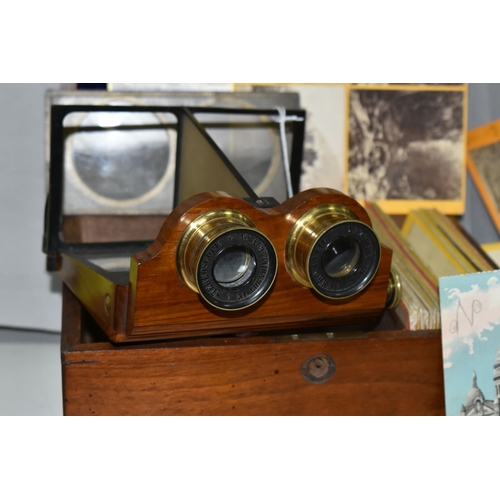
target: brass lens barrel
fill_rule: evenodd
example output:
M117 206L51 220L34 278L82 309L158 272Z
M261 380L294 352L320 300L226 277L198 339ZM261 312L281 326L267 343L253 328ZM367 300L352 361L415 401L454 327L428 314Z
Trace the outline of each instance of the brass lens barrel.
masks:
M402 285L399 274L393 266L390 272L390 278L388 288L388 293L386 305L387 309L395 309L399 304L401 300L402 296Z
M380 244L373 230L359 219L356 214L344 206L332 204L318 206L305 213L293 226L286 244L286 263L288 271L297 282L313 289L324 297L342 299L357 294L369 284L377 272L381 257Z
M245 215L235 210L228 209L208 212L195 219L187 228L181 237L177 252L177 264L178 270L185 284L194 291L200 294L208 303L217 308L225 310L234 310L243 309L252 305L263 297L274 282L277 269L277 258L275 250L270 240L256 229L252 221Z

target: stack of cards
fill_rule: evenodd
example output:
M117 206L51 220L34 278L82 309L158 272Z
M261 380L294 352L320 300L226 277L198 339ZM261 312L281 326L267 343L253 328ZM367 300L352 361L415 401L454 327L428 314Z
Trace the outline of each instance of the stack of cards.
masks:
M402 233L415 252L422 259L437 278L492 270L498 267L484 253L453 220L436 210L419 209L412 212L407 216L402 229Z
M375 204L367 202L365 207L370 217L374 229L382 243L393 250L393 260L392 267L399 275L402 287L402 296L400 304L393 312L396 320L407 330L415 330L436 329L440 327L438 282L435 276L408 244L393 219L382 211L380 207Z

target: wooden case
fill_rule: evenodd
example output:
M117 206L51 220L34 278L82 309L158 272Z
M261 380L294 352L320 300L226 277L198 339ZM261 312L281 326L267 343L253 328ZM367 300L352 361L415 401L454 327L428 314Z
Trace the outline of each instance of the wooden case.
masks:
M337 332L333 334L265 334L248 337L234 336L115 345L111 343L68 288L64 287L63 297L62 362L64 415L444 415L443 371L440 332L435 330L415 332L396 330L388 315L384 317L376 332ZM337 370L325 383L310 383L303 376L303 365L314 356L331 357Z
M296 284L286 269L288 236L312 207L335 203L349 208L364 225L371 226L367 214L357 202L330 189L301 192L278 207L262 208L260 199L191 114L209 109L153 106L112 106L115 112L175 112L180 124L177 149L175 207L152 244L130 253L128 248L136 238L121 238L119 230L145 232L158 224L148 218L148 226L128 217L117 224L108 218L93 217L100 227L109 222L114 230L105 233L108 239L85 242L88 229L84 219L64 218L64 117L73 112L110 111L108 106L51 106L50 161L50 194L48 198L44 246L49 270L60 270L64 279L62 349L64 412L68 415L230 415L383 415L444 414L443 377L440 332L398 332L386 313L375 331L354 331L351 325L378 321L386 305L392 251L382 246L380 264L371 283L352 298L343 297L333 309L329 300L313 296L311 289ZM240 316L234 311L217 314L199 304L199 296L182 283L177 271L176 247L187 225L203 212L220 209L218 195L198 194L202 191L224 190L240 197L249 196L261 210L235 197L228 206L249 217L275 245L279 272L270 292L257 307ZM133 256L129 274L113 282L106 273L96 272L89 256L119 255L118 250ZM291 170L300 173L301 163L304 121L294 121ZM337 330L326 333L296 333L291 328L331 327L334 323ZM239 110L244 113L277 114L276 110ZM303 110L292 115L305 118ZM183 177L200 182L182 182ZM372 253L366 252L365 259L371 259ZM298 191L298 176L294 188Z

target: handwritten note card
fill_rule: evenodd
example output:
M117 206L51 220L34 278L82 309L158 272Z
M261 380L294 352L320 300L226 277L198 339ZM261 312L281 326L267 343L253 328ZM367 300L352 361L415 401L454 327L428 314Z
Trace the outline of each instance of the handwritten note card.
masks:
M499 416L500 380L500 270L495 271L439 278L441 316L446 409L447 415L473 416Z

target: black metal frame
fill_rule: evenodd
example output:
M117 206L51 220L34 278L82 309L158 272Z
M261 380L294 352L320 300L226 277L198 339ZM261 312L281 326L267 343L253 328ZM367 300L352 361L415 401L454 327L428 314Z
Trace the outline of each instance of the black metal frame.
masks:
M178 192L178 170L180 162L180 154L183 137L181 124L184 119L191 120L218 155L229 171L238 181L248 194L252 203L259 199L238 171L209 135L202 124L194 117L194 113L280 116L277 109L253 109L206 107L152 106L69 105L52 105L50 112L50 144L49 189L45 211L45 227L43 249L47 256L47 270L52 271L57 270L57 254L61 252L73 254L105 254L127 252L134 253L145 248L146 242L123 242L72 244L61 240L64 163L64 119L68 114L76 112L149 112L156 113L161 112L174 114L178 121L178 127L174 197L174 206L177 206ZM301 117L303 121L291 121L293 136L290 170L294 195L299 189L305 130L305 120L306 114L304 110L287 110L285 115ZM268 200L264 204L269 206Z

